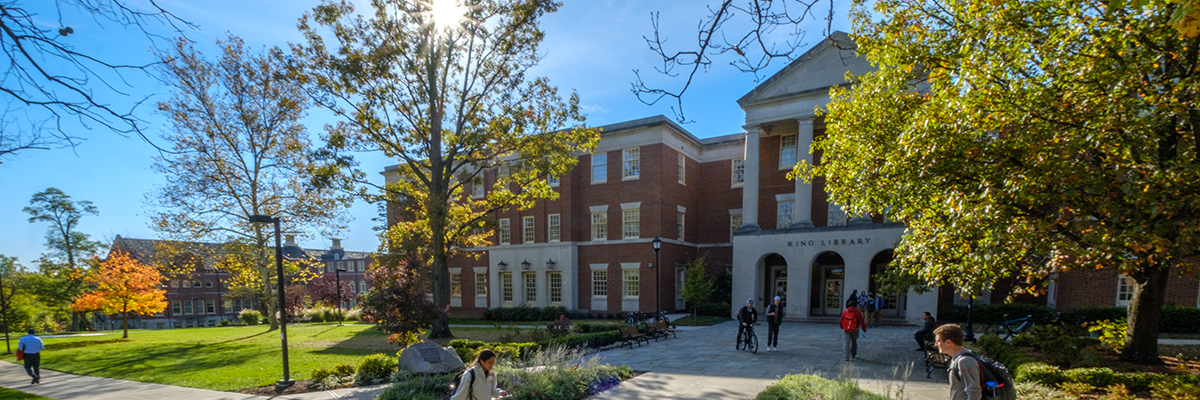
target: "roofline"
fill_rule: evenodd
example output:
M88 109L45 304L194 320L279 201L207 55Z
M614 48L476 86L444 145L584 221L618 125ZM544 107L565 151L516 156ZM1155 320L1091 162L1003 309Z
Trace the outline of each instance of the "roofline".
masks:
M854 46L855 43L848 33L841 31L834 31L818 44L814 46L776 73L737 100L737 103L744 108L751 103L751 98L764 91L770 86L776 83L789 73L801 67L814 57L816 53L832 46L836 42L847 42Z

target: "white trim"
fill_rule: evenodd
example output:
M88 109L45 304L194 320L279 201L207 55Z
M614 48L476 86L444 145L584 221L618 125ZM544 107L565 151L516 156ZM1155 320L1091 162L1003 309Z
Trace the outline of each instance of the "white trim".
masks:
M487 273L488 271L488 267L484 266L486 267L473 267L473 272L478 273Z
M624 210L635 209L639 209L640 207L641 202L633 202L629 203L621 203L621 209ZM595 212L597 211L592 211Z
M454 267L452 268L448 268L448 271L451 273L461 273L462 268L460 267Z
M742 209L730 209L729 212L730 215L741 215L743 214Z
M781 194L777 194L775 197L777 202L792 201L796 200L795 199L795 193L785 193Z
M677 205L677 211L681 213L686 213L686 207L679 205Z
M602 269L607 270L609 266L609 264L589 264L589 269L592 270L597 270Z
M641 263L620 263L621 267L621 269L625 270L632 269L640 269L640 267Z
M606 212L608 208L608 205L600 205L596 206L590 206L589 209L591 213L602 212Z

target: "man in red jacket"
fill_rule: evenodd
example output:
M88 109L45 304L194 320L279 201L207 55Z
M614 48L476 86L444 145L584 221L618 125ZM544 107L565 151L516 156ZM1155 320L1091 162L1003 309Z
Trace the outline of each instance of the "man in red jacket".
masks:
M857 340L859 336L859 328L864 334L866 331L866 326L862 312L857 307L857 299L850 298L846 303L846 307L841 316L841 327L844 332L844 351L845 361L849 361L857 356Z

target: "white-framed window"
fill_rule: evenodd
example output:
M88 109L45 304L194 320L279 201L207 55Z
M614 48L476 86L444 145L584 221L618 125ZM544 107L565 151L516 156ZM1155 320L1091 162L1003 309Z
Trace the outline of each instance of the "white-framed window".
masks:
M535 243L535 220L534 216L525 216L522 218L523 238L523 243Z
M475 294L478 296L486 296L488 292L487 273L481 272L476 272L475 275Z
M640 169L640 148L623 149L623 158L622 179L625 180L639 179Z
M790 169L797 163L797 135L793 134L794 135L785 135L781 137L780 152L780 169Z
M506 162L502 162L498 168L498 178L505 178L509 176L511 172L510 165Z
M1134 292L1135 281L1127 275L1122 274L1118 276L1118 284L1116 302L1116 306L1128 306L1132 300Z
M685 224L685 213L681 212L677 212L677 236L678 240L682 241L684 240Z
M179 286L179 281L177 280L171 280L170 283L170 287L174 288L178 288Z
M744 178L745 166L744 159L733 159L731 162L731 187L739 187L743 186L744 182Z
M364 272L366 268L366 260L359 260L358 262L357 260L358 267L358 271L360 272Z
M848 220L848 216L841 206L833 203L829 203L828 210L828 226L843 226L847 224Z
M224 312L227 313L231 313L233 310L233 303L229 301L223 301L222 304L223 304Z
M607 170L606 166L607 154L605 153L592 154L592 182L593 184L606 182L607 178Z
M743 223L743 216L740 214L735 214L730 216L730 238L732 241L733 232L737 230Z
M213 299L208 299L210 300L205 300L205 309L207 314L215 314L216 312L216 307L215 300Z
M627 209L622 211L623 217L622 221L623 229L623 239L635 239L640 237L640 209Z
M213 287L212 281L208 280L207 280L203 282L205 282L205 286L206 288L210 288Z
M499 275L501 281L502 293L502 301L506 303L511 304L513 300L513 291L512 272L500 272Z
M451 292L452 296L462 296L462 284L461 273L450 273Z
M190 300L184 300L183 303L183 314L186 315L191 315L194 313L193 310L193 302Z
M499 220L500 235L499 239L501 245L507 245L511 243L510 219L505 218Z
M591 215L591 224L592 240L606 240L607 224L607 212L593 212Z
M182 287L185 288L191 288L191 281L189 280L184 280L182 283Z
M560 214L550 214L547 219L548 223L548 242L557 242L561 240L561 221Z
M549 288L549 303L553 305L560 305L562 302L562 277L561 272L556 271L547 272L547 276Z
M777 205L777 229L784 229L791 225L793 213L794 201L780 201Z
M677 153L678 179L678 183L685 185L686 165L686 156L681 153Z
M473 198L478 199L484 198L486 194L485 188L485 184L481 178L479 181L472 184Z
M635 269L627 269L623 271L623 297L637 297L639 294L639 270Z
M537 298L537 289L536 272L523 272L524 284L524 293L525 291L524 299L527 305L531 305L536 304Z
M559 178L552 175L549 175L547 179L549 187L559 187L560 185L560 180Z
M367 290L367 284L365 280L360 280L359 282L360 292L366 292Z
M608 270L592 270L592 293L593 297L607 297L607 286Z
M172 315L180 315L182 312L182 305L180 301L176 300L171 302L172 308L171 307Z
M358 293L358 289L356 284L352 281L351 281L349 286L351 293Z

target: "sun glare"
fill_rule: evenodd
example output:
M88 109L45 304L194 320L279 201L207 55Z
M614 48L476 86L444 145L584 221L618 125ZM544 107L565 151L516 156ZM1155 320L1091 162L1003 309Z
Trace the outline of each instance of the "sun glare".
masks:
M434 23L437 27L442 28L454 27L458 25L464 17L466 9L458 4L457 0L432 0L430 3L431 12Z

